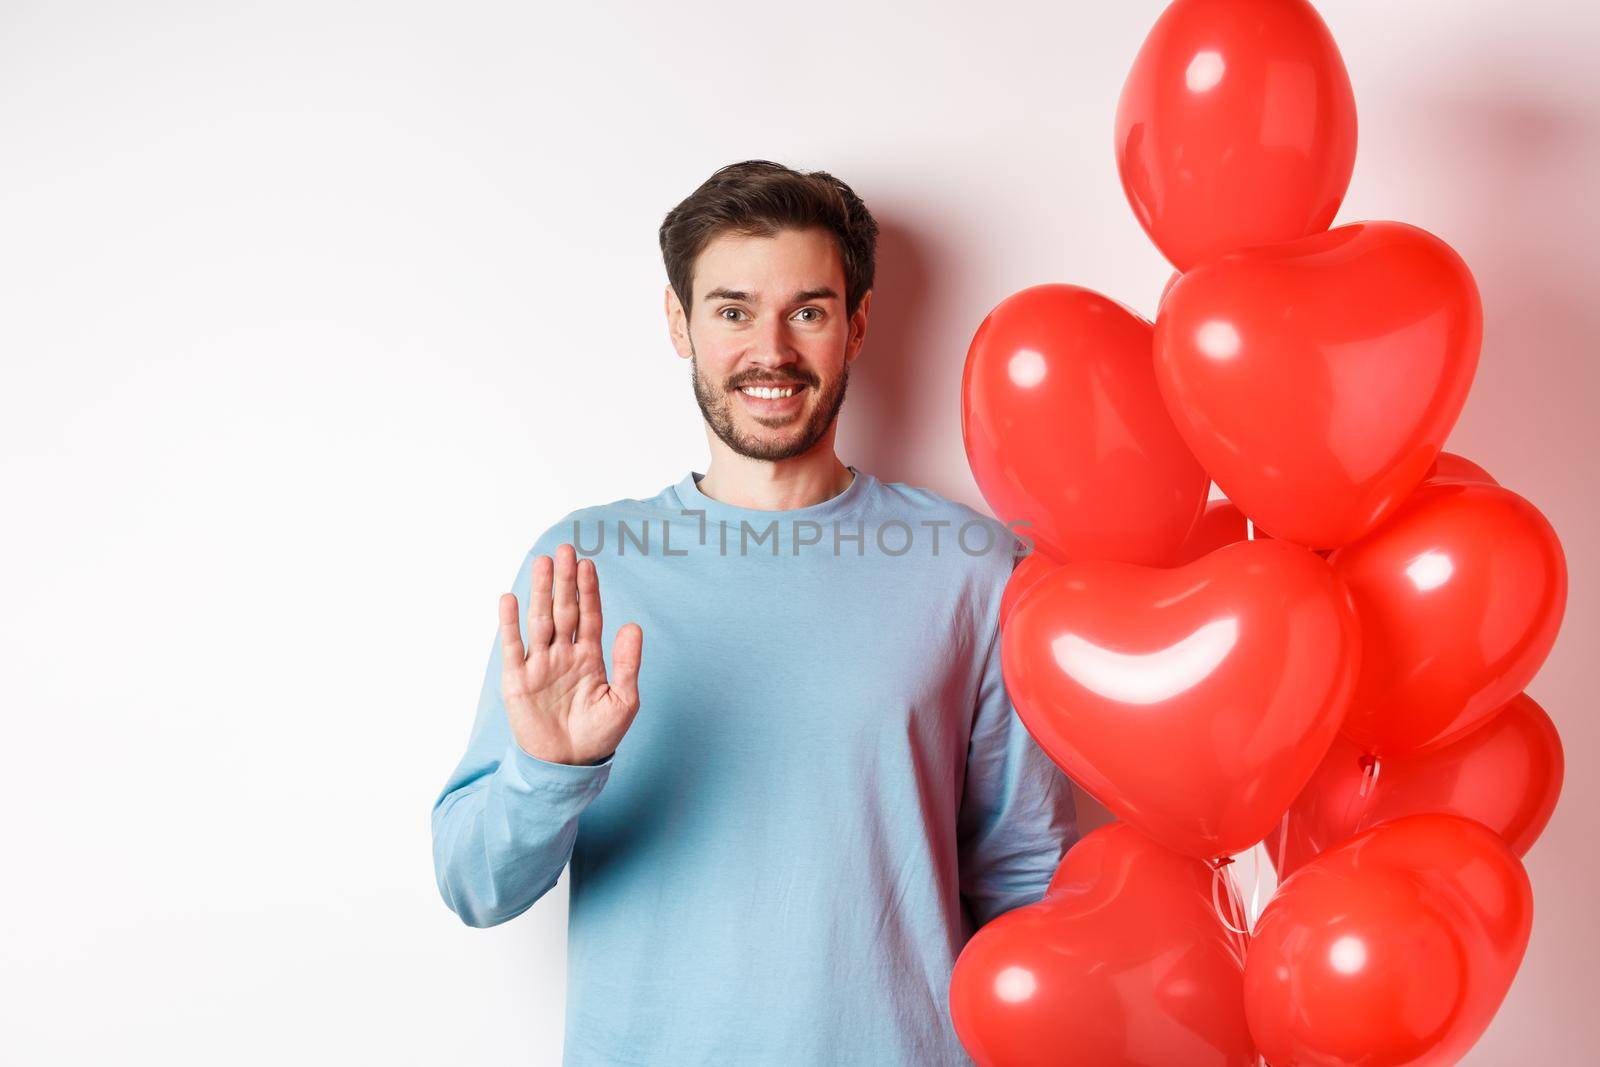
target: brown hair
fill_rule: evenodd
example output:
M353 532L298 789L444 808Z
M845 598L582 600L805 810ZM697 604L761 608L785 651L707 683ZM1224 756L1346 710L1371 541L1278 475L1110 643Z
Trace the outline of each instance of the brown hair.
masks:
M684 309L692 309L692 282L695 259L714 238L724 233L769 237L782 229L822 228L834 233L843 266L847 315L853 315L874 280L877 223L861 199L843 182L824 171L801 172L768 160L750 160L723 166L666 215L658 234L669 280Z

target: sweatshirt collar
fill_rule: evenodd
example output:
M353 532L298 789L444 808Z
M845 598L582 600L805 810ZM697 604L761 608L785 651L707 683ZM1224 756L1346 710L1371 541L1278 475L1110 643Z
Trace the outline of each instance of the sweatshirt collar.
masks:
M778 518L815 521L838 518L852 511L865 499L876 479L851 465L846 465L855 477L841 493L815 504L793 509L759 509L734 506L711 498L702 492L698 483L704 476L703 472L692 471L675 486L676 495L683 509L705 512L708 519L734 521L747 520L753 524L766 523Z

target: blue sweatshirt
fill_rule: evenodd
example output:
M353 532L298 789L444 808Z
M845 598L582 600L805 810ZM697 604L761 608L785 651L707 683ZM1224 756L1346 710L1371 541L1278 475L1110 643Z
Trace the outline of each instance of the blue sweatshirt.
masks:
M532 559L566 542L595 560L600 586L606 666L618 626L635 620L644 630L639 713L614 753L593 766L560 765L528 755L513 741L500 691L500 643L493 639L468 748L432 809L436 882L448 906L468 925L487 928L518 916L552 888L571 862L564 1065L919 1066L969 1064L948 1016L948 983L955 959L977 925L1042 897L1062 853L1078 837L1071 787L1020 724L1003 685L997 615L1005 582L1026 544L996 520L926 489L884 482L853 468L848 489L814 506L778 511L728 506L701 493L696 471L649 499L624 499L570 513L538 538L514 578L525 640Z

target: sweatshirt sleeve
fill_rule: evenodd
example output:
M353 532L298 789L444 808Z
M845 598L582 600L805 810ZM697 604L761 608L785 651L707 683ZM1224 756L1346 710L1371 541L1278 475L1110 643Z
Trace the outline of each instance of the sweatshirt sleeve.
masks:
M502 656L496 632L483 680L467 751L433 805L431 822L436 883L446 904L470 927L494 926L520 915L554 886L572 854L580 815L601 791L609 775L613 757L585 767L548 762L524 752L512 736L500 687ZM511 587L517 598L523 641L527 640L527 614L533 559L540 554L552 555L559 538L551 535L559 526L538 541L524 559Z
M1058 769L1030 735L1015 712L1002 678L998 602L996 595L990 641L984 658L968 752L965 783L958 821L960 888L979 927L1002 913L1042 899L1062 855L1077 840L1076 809L1069 778Z

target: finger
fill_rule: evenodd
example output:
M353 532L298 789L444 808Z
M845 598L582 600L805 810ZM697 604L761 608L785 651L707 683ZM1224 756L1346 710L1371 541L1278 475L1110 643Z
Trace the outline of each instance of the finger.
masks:
M499 598L498 612L500 639L503 665L506 670L515 667L520 668L525 658L525 654L518 623L518 603L514 593L505 593Z
M602 632L602 613L597 572L593 560L586 559L578 561L577 583L579 603L579 618L577 634L578 644L593 643L597 652Z
M552 617L552 580L553 562L550 557L541 555L536 558L532 566L528 629L528 643L531 648L543 650L550 645L554 632L554 625Z
M574 547L566 542L557 546L554 568L553 606L554 624L554 641L558 644L572 642L578 618L578 608L576 584L576 559Z
M636 623L630 622L619 628L613 644L611 689L631 707L637 708L639 703L638 678L642 655L642 628Z

